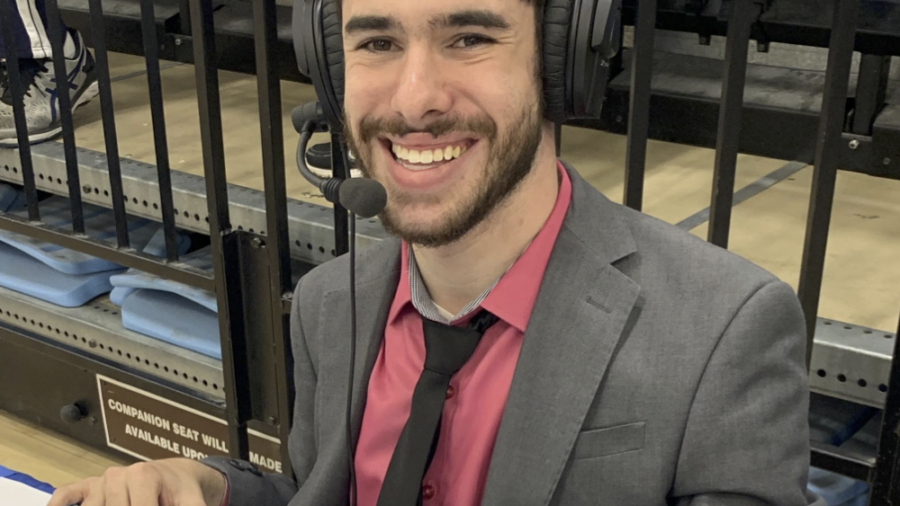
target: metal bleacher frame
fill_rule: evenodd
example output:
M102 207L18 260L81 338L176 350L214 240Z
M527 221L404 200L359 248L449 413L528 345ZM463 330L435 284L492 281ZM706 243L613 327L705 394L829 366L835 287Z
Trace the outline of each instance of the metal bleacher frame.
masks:
M0 181L23 186L28 197L29 219L0 214L0 229L21 233L217 293L223 359L219 361L176 348L124 329L114 306L103 300L81 308L64 309L0 288L0 408L110 453L104 436L95 377L99 373L227 421L230 455L247 458L249 429L286 442L290 430L292 385L287 321L294 275L347 251L347 212L289 200L285 194L280 79L308 82L297 70L291 39L291 8L266 0L46 0L51 20L58 9L68 25L80 30L98 55L106 154L75 147L70 113L63 113L64 142L28 146L20 137L20 149L0 151ZM817 318L817 313L837 170L900 180L900 92L891 97L887 83L890 57L900 55L900 4L895 0L821 0L813 7L805 0L625 0L622 20L634 28L634 44L619 57L601 119L573 124L628 135L625 205L641 210L648 138L716 148L715 176L711 193L709 241L726 248L728 244L738 152L815 164L799 292L809 327L810 384L814 392L876 408L882 412L878 452L869 456L815 443L812 464L871 483L871 504L900 504L897 453L900 445L900 368L892 362L899 344L896 333ZM220 69L256 74L258 81L265 193L226 184L216 70ZM118 158L106 51L134 54L146 57L158 166ZM214 276L188 267L170 247L164 260L131 250L127 234L120 231L114 244L86 238L79 219L82 202L111 208L119 220L127 214L161 221L170 239L177 229L208 235L214 252ZM205 178L169 170L159 75L160 59L195 64ZM750 40L764 50L773 42L829 48L826 73L747 65ZM728 35L725 60L717 61L685 55L654 56L655 28L694 33L704 42L714 35ZM39 192L68 197L72 204L73 230L59 230L40 223ZM386 236L377 221L360 220L358 245L362 248ZM849 80L854 49L863 55L854 89ZM780 82L785 94L753 93L753 87ZM59 409L77 404L82 416L62 421ZM56 49L62 45L60 29L51 22L50 37ZM22 121L21 90L14 87L17 120ZM282 472L290 473L286 445L282 445ZM347 169L336 156L335 175L346 177ZM5 3L0 10L4 28L11 19ZM335 136L334 152L344 147Z

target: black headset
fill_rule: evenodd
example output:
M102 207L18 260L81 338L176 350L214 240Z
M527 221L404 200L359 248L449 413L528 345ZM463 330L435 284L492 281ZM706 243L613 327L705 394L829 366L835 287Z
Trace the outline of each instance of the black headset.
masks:
M542 40L542 71L545 117L556 124L576 119L599 118L610 74L610 61L619 53L621 37L621 0L544 0ZM326 120L333 129L342 126L342 110L344 94L344 62L340 0L295 0L293 14L293 35L296 54L300 71L312 80Z

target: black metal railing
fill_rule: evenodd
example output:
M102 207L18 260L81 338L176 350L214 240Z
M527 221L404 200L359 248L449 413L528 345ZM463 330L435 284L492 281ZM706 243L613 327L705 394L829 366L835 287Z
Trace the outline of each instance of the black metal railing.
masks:
M90 35L95 55L105 147L110 203L115 221L115 243L85 235L82 191L91 192L81 186L66 69L63 53L64 35L57 0L48 0L46 5L58 91L72 228L64 231L41 222L39 199L25 119L24 94L16 51L9 49L7 62L16 127L19 159L28 211L28 219L0 213L0 229L18 233L215 293L218 312L225 396L224 415L228 423L228 446L231 456L247 459L249 450L247 429L253 401L249 384L244 288L241 232L232 230L225 164L212 0L190 0L190 23L200 118L200 143L202 147L210 241L213 263L213 274L180 262L165 122L160 67L160 43L152 0L141 0L141 35L147 71L159 190L159 216L165 236L165 259L139 252L131 245L116 128L105 23L101 0L90 0ZM280 87L271 59L274 42L274 0L256 0L254 6L263 154L262 164L267 198L268 244L270 275L261 282L272 278L269 311L262 318L270 321L271 335L264 336L277 359L272 380L284 404L277 407L280 439L286 442L291 420L288 363L287 318L281 301L290 290L291 276L288 242ZM0 2L0 24L6 48L16 48L11 3ZM290 473L287 445L283 445L282 462L284 472Z

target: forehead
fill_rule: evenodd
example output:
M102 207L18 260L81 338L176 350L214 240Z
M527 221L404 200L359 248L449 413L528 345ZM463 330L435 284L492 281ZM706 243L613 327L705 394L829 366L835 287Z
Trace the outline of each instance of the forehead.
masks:
M521 0L342 0L341 10L343 24L357 16L378 16L392 18L400 22L399 28L406 29L421 26L436 26L435 21L463 11L473 12L478 11L500 15L510 24L514 24L520 21L521 17L532 9L528 2Z

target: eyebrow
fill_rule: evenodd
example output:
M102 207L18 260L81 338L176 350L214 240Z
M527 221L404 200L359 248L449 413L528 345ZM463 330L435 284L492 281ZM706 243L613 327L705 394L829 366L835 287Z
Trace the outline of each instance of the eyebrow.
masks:
M394 16L368 15L362 16L355 16L350 19L344 28L345 35L350 35L361 32L376 31L388 31L400 29L401 25L399 21Z
M482 10L473 9L469 10L460 11L447 15L440 15L431 19L429 23L432 27L447 28L479 27L487 29L506 30L510 29L510 24L500 15L489 10Z
M433 28L449 28L480 27L485 29L502 30L510 30L510 24L501 15L488 10L470 9L447 14L435 15L428 23ZM344 27L344 35L351 35L362 32L369 32L402 31L402 24L394 16L374 15L353 16Z

